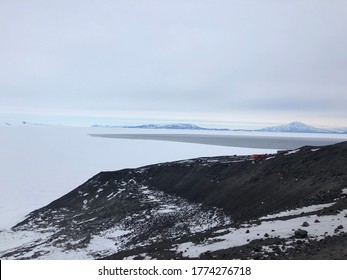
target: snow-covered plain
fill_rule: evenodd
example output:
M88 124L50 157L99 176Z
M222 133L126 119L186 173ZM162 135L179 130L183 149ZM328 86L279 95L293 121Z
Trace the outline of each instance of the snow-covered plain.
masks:
M89 134L102 133L140 133L144 130L132 129L114 129L32 126L0 126L0 189L1 193L0 200L0 229L9 228L20 222L29 212L44 206L75 188L101 171L116 170L127 168L133 168L156 163L200 157L225 155L263 153L271 153L275 150L267 149L241 148L159 141L151 141L90 137ZM167 130L156 130L155 133L168 133ZM194 133L191 131L180 131L179 133Z

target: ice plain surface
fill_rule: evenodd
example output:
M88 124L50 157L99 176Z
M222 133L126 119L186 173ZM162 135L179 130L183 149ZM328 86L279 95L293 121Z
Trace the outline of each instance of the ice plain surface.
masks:
M267 149L241 148L159 141L151 141L90 137L89 134L96 133L129 133L129 129L113 129L36 126L0 126L0 178L1 182L0 189L1 193L0 200L0 229L9 228L19 222L30 212L44 206L77 187L84 182L101 171L112 171L127 168L133 168L156 163L200 157L241 154L266 153L274 152L274 150ZM138 129L130 129L131 133L139 133ZM167 133L167 130L156 131L156 133ZM181 133L193 133L190 131L182 131Z

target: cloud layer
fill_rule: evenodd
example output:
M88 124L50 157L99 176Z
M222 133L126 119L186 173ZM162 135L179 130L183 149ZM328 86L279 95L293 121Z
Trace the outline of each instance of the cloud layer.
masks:
M194 1L161 1L157 0L103 1L29 1L13 0L0 3L0 89L0 110L9 113L23 112L49 114L69 114L73 113L118 116L145 115L213 119L246 121L262 119L266 121L289 120L299 119L328 125L343 124L347 119L347 93L347 38L344 33L347 22L347 5L345 1L254 1Z

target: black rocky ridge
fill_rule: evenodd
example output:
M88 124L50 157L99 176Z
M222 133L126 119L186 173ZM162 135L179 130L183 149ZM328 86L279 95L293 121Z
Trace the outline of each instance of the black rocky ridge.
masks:
M318 147L307 146L291 151L282 151L272 155L231 156L201 158L157 164L134 169L127 169L111 172L101 172L74 190L44 207L29 214L25 220L13 227L14 232L33 231L42 235L38 242L32 242L0 253L0 258L44 258L57 248L65 253L84 250L88 258L121 259L139 259L143 258L172 259L200 258L231 259L235 258L248 259L312 259L316 258L347 259L346 239L347 217L347 141L333 145ZM103 237L112 243L108 248L90 249L95 239ZM290 228L289 233L280 232L275 226L279 223L286 223ZM334 231L325 230L321 231L319 227L334 227ZM230 238L240 241L236 243L230 242Z

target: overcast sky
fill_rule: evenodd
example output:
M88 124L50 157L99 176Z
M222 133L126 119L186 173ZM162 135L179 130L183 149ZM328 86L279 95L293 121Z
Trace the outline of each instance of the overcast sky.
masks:
M3 118L20 118L50 120L60 116L62 122L81 120L88 122L100 120L147 123L151 121L184 121L222 125L241 123L285 123L296 120L319 126L347 126L347 1L343 0L252 0L78 0L0 0L0 113Z

